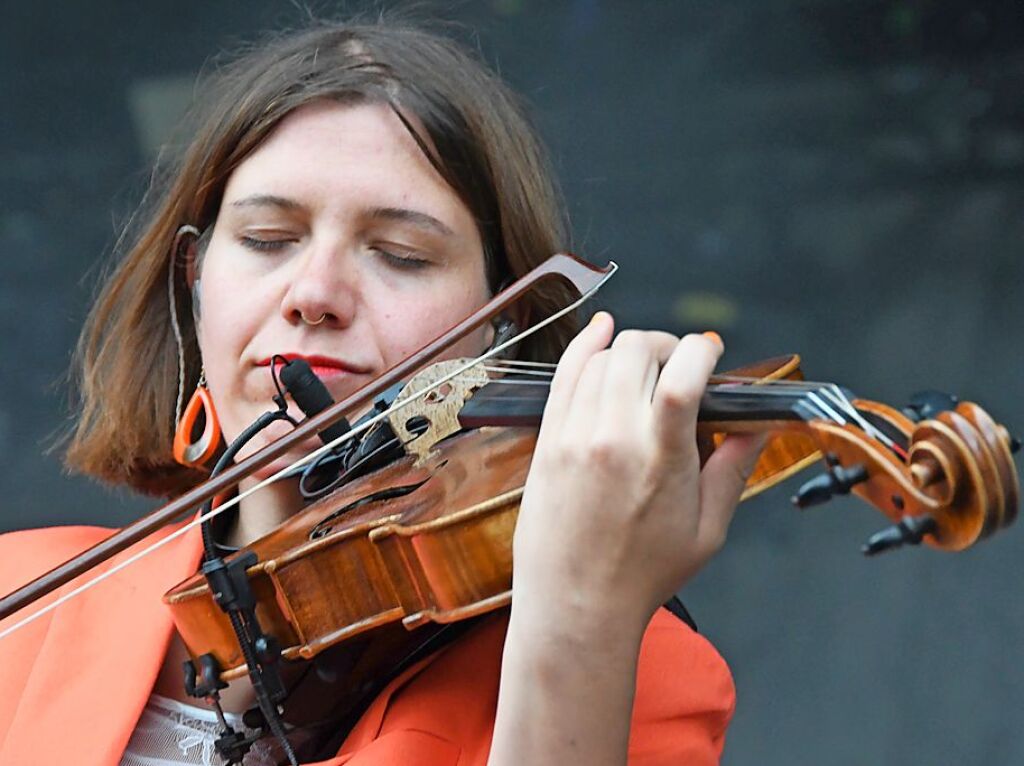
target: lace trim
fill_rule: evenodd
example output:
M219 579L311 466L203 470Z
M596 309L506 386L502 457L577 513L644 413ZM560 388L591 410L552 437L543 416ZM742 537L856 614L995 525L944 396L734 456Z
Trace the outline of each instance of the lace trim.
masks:
M121 760L120 766L220 766L222 761L213 744L220 735L220 726L214 711L152 694L142 714ZM276 763L274 755L277 748L271 741L261 740L254 743L243 761L244 766L272 766ZM243 729L247 735L253 732L244 727L239 714L224 714L233 728Z

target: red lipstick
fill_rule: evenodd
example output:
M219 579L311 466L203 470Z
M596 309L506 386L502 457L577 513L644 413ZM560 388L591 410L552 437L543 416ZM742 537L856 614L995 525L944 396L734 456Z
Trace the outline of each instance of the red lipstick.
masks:
M319 354L286 353L275 355L275 363L280 367L282 358L290 362L296 359L303 359L319 378L329 378L343 373L354 374L365 374L367 370L344 360ZM269 366L272 358L268 357L259 361L257 366Z

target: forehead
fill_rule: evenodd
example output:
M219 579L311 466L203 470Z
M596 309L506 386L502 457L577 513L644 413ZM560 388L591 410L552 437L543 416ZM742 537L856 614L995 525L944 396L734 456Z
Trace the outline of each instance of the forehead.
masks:
M229 178L224 197L226 203L253 192L306 196L329 195L334 199L352 199L372 192L376 203L408 204L414 201L450 215L469 215L461 200L432 165L401 120L388 105L375 103L348 105L325 101L301 107L284 118L263 143L238 166Z

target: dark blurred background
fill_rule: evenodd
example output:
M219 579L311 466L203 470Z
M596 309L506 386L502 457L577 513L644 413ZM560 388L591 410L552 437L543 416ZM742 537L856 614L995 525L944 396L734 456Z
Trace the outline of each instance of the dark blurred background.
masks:
M623 268L602 299L623 324L680 331L716 329L724 336L731 365L797 350L811 378L839 381L863 396L901 406L916 389L940 388L980 402L1002 421L1024 431L1022 325L1024 160L1024 8L1018 0L637 0L491 0L426 6L419 13L464 23L458 31L528 99L558 166L574 220L576 250L599 262L614 258ZM961 555L914 549L866 561L858 547L885 520L865 505L846 499L801 514L788 505L793 483L742 506L725 551L682 594L701 626L734 668L739 700L725 755L725 764L1024 764L1023 602L1017 588L1024 531L1016 528ZM210 56L267 29L302 24L303 12L289 2L92 2L6 4L0 38L0 252L0 327L4 359L0 392L0 529L62 523L121 524L152 504L63 474L58 457L43 450L68 417L62 378L98 272L145 186L150 163L189 101L194 77ZM365 5L316 3L318 16L357 11Z

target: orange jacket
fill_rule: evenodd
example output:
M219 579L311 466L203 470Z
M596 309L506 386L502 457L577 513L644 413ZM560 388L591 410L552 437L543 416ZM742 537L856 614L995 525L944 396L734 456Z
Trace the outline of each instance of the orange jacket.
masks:
M52 766L71 762L79 766L117 766L156 679L171 636L172 623L160 597L165 591L196 570L201 552L198 534L192 533L168 543L158 553L133 564L96 587L0 642L0 764L7 766ZM320 766L484 766L488 755L497 697L505 619L499 616L481 623L459 640L413 666L387 686L368 709L344 743L338 755ZM662 609L649 625L641 651L629 749L630 764L648 766L684 764L702 766L718 762L734 703L734 690L728 668L709 642ZM59 527L0 535L0 594L4 594L110 534L108 529L85 527ZM0 629L17 619L17 615L0 623Z

